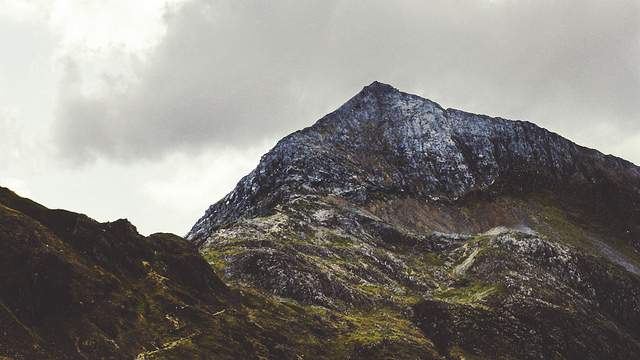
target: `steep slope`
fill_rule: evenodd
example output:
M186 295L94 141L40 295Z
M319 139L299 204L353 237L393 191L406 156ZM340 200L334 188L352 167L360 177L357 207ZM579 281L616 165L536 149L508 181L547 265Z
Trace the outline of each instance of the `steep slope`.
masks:
M132 357L164 339L186 337L191 329L178 329L169 325L169 317L182 325L182 317L189 313L190 319L185 321L197 324L204 321L201 312L208 308L213 311L222 307L230 293L225 285L207 269L207 265L181 238L166 234L157 234L147 238L140 236L132 225L124 220L103 224L98 223L82 215L60 210L50 210L26 199L20 198L5 188L0 188L0 274L2 327L6 338L0 343L0 353L17 358L74 358L119 357L115 354L128 354ZM203 302L209 306L198 307Z
M348 358L356 349L347 346L353 324L371 330L385 323L384 313L375 318L335 316L324 309L305 307L292 302L281 301L249 289L228 288L186 240L171 234L157 234L143 238L126 219L108 223L99 223L83 215L61 210L51 210L17 195L5 188L0 188L0 344L0 359L214 359ZM410 331L403 331L401 344L426 358L437 358L435 348L413 325ZM407 328L409 321L394 323L396 332ZM398 353L404 349L389 347L389 352Z
M232 283L261 289L264 293L295 300L303 306L319 305L336 314L374 316L383 311L391 323L411 320L410 329L419 328L443 357L520 358L627 358L639 350L640 329L637 320L640 313L640 169L630 162L579 146L532 123L480 116L442 107L430 101L376 82L309 128L293 133L279 142L229 195L210 207L188 235L219 274ZM396 340L391 329L357 339L360 347L373 349Z

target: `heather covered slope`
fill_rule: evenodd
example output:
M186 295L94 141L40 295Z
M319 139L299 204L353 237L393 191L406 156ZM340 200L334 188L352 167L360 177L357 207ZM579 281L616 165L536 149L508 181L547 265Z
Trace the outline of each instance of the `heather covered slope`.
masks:
M629 162L582 147L530 123L476 115L450 109L383 84L373 83L341 107L312 126L283 138L225 198L210 207L187 236L225 280L308 305L318 305L340 314L386 312L390 318L416 325L444 357L517 358L626 358L638 352L639 329L636 320L640 310L638 274L640 267L640 169ZM394 339L385 333L359 340L372 347Z
M640 350L640 278L635 274L599 255L572 245L553 233L578 241L572 234L577 228L566 220L548 225L549 236L527 228L512 229L500 227L478 234L464 234L417 231L387 222L371 213L334 198L317 199L307 196L277 209L275 214L244 220L218 230L215 237L204 243L201 252L229 283L256 288L280 298L292 299L306 307L321 306L329 313L347 316L359 314L368 320L384 312L388 328L375 333L365 332L356 342L358 348L372 348L397 341L397 324L409 322L405 329L413 329L417 326L443 357L458 358L473 356L485 359L509 358L524 359L550 358L577 359L628 358ZM421 352L408 352L407 359Z
M138 234L133 226L125 220L102 224L82 215L60 210L50 210L2 188L0 192L0 273L2 329L5 336L0 344L0 354L17 358L111 358L132 357L146 349L153 349L166 341L189 336L207 323L208 313L223 309L231 293L217 276L210 271L206 263L179 237L167 234L156 234L146 238Z
M388 324L384 312L370 318L353 314L348 316L263 295L249 288L231 289L222 283L212 269L184 239L168 234L157 234L143 238L126 219L108 223L99 223L83 215L61 210L50 210L27 199L21 198L5 188L0 188L0 333L0 357L15 359L182 359L213 358L217 359L258 358L346 358L358 353L356 328L374 333L390 327L400 334L395 342L382 346L380 356L409 352L422 358L439 358L431 342L408 319Z

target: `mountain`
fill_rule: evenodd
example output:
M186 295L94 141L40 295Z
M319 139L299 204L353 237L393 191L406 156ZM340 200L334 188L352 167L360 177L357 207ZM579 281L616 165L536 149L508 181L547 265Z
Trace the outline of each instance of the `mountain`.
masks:
M640 352L640 169L629 162L582 147L529 123L477 115L443 108L430 101L375 82L316 124L283 138L230 194L209 208L185 239L171 234L140 235L128 220L101 223L81 214L47 208L0 186L0 359L586 359L632 359Z
M322 318L344 319L349 323L350 335L327 346L345 348L349 357L529 359L629 359L640 351L640 169L632 163L579 145L528 122L513 121L444 108L431 101L375 81L339 108L310 127L287 136L262 158L256 169L241 180L233 191L209 208L187 236L223 279L233 285L257 289L261 294L300 304L306 313L322 311Z

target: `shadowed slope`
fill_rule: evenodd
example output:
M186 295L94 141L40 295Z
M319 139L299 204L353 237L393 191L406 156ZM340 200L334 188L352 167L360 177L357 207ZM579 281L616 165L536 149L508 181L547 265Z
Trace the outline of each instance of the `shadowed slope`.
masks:
M362 314L340 314L321 308L306 306L260 293L250 288L230 289L220 281L211 268L185 239L169 234L156 234L146 237L139 235L131 224L125 220L108 223L99 223L83 215L61 210L51 210L0 187L0 335L0 357L6 356L12 359L194 359L204 358L227 359L249 359L348 358L361 354L417 358L440 359L430 341L408 320L389 321L384 311L370 317ZM378 334L386 329L397 333L396 339L368 350L361 346L360 336Z

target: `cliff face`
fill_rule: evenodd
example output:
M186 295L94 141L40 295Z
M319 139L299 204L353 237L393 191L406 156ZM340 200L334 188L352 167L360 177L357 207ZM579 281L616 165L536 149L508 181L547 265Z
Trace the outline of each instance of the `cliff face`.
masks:
M551 190L588 210L604 214L610 211L631 218L618 220L626 225L624 231L634 232L629 238L637 238L640 219L640 168L624 160L582 147L531 123L472 114L452 109L445 110L435 103L417 96L403 93L388 85L374 82L337 110L318 121L315 125L287 136L262 158L257 168L239 182L236 188L222 200L211 206L188 234L189 239L201 243L222 225L231 223L243 217L247 218L269 213L274 207L300 195L335 195L357 204L368 204L378 199L391 197L408 198L435 203L450 203L476 192L491 194Z
M232 192L208 209L187 236L223 278L232 283L254 287L267 294L293 300L306 306L320 306L337 314L365 313L372 317L383 311L392 323L407 321L444 357L478 356L488 358L624 358L639 349L639 325L627 319L639 317L640 231L640 168L628 162L575 144L532 123L493 118L440 107L435 103L376 82L366 87L336 111L319 120L315 125L287 136L262 158L257 168L241 180ZM378 337L355 340L349 346L378 351L398 342L392 326Z

